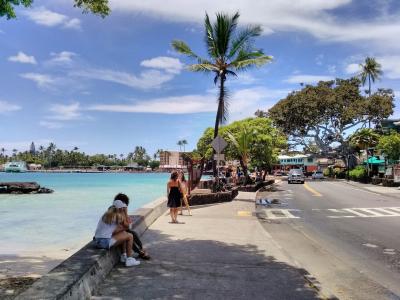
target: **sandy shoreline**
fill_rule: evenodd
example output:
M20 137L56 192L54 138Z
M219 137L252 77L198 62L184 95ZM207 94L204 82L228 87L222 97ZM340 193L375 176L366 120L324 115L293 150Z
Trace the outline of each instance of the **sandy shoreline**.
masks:
M33 282L51 270L63 261L78 251L90 241L85 239L75 243L73 247L62 249L49 246L34 250L17 251L19 253L6 253L12 251L2 249L0 253L0 299L13 299L15 296L28 287L33 284Z

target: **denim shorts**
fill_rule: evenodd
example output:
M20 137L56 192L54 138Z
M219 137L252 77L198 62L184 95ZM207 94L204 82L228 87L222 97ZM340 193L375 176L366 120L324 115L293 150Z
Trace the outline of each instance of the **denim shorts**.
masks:
M111 248L114 244L115 243L115 239L111 238L95 238L95 244L97 248L103 249L107 249Z

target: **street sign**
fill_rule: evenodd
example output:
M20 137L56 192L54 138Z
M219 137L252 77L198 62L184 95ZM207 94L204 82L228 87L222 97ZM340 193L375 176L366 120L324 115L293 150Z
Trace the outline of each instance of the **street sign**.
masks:
M225 160L224 155L225 154L214 154L214 160L220 161L224 161Z
M218 136L212 141L212 143L211 144L214 150L218 153L219 153L225 149L227 145L227 143L222 137Z

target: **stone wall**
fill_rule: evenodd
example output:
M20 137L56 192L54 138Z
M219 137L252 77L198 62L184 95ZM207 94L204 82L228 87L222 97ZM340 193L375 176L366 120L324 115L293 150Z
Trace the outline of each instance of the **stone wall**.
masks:
M237 195L238 194L238 190L237 189L233 189L233 190L225 192L212 193L202 194L193 194L189 196L189 202L191 206L210 204L216 203L229 202L233 200Z

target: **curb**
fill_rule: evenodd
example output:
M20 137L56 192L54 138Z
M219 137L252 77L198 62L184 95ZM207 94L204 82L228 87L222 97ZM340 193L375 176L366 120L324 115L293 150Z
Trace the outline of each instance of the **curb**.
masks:
M108 250L95 248L92 240L81 249L38 280L29 288L16 297L17 300L24 299L90 299L93 291L105 278L119 260L119 254L117 249ZM138 235L142 235L155 220L167 211L167 202L166 197L162 197L134 211L133 218L133 226Z

